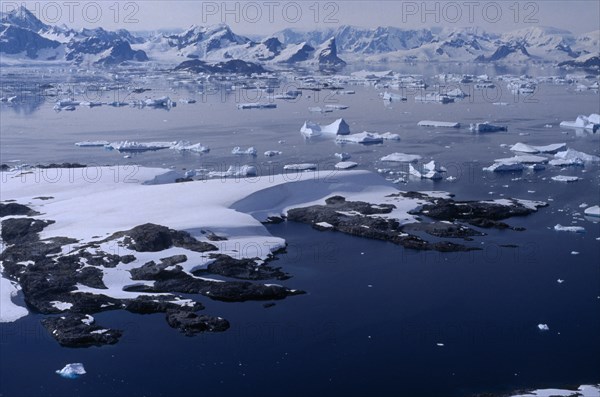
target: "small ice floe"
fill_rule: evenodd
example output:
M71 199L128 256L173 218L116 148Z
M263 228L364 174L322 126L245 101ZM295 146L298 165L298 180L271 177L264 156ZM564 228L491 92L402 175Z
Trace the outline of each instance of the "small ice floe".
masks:
M577 251L571 251L571 255L579 255L579 252Z
M316 164L308 163L302 163L300 164L288 164L283 167L284 170L297 171L301 171L314 170L318 169Z
M445 104L454 102L454 98L452 98L447 95L435 93L427 93L429 94L415 96L415 101L417 102L432 103L440 103Z
M581 165L589 162L591 163L600 162L600 157L582 152L572 149L568 149L565 151L560 151L554 155L555 160L563 160L563 164L572 163L572 165ZM553 160L549 163L555 165L560 162Z
M300 131L304 136L309 137L320 136L321 134L340 135L346 135L350 134L350 126L341 118L336 120L332 123L327 125L320 125L316 123L307 120L301 128Z
M559 278L558 280L557 278L557 283L561 284L564 283L564 280Z
M334 167L335 169L344 170L355 168L358 164L358 163L350 161L341 161L343 162L338 162Z
M453 128L460 128L460 123L456 122L435 121L427 120L423 120L417 123L417 125L423 127L432 127Z
M267 157L271 157L279 155L283 154L282 153L281 151L270 150L265 152L264 151L264 156Z
M562 143L552 144L544 146L536 146L528 145L520 142L513 145L510 149L511 151L515 151L517 152L534 154L537 153L555 153L561 150L566 149L566 143Z
M540 331L549 331L550 328L549 327L547 324L545 324L539 323L541 324L537 324L539 325L537 326Z
M392 102L396 102L407 101L407 98L403 96L398 94L390 93L386 91L382 95L383 100L385 101Z
M110 144L108 141L81 141L83 142L79 142L75 143L75 146L82 147L102 147L106 146Z
M552 180L560 182L565 182L569 183L578 181L581 178L574 176L567 176L559 175L551 178Z
M595 133L600 127L600 114L590 114L589 116L579 115L575 121L562 121L560 124L561 127L567 128L584 129L591 130Z
M446 91L446 95L452 98L464 98L470 96L459 88L458 87L454 89L447 92Z
M503 126L493 125L488 122L483 122L485 123L480 123L470 124L470 131L474 132L483 133L494 132L507 131L508 127L507 126Z
M180 102L186 104L193 104L197 102L196 99L188 98L184 98L180 99Z
M333 112L333 109L326 109L319 107L310 107L307 109L311 112L316 113L329 113Z
M596 217L600 217L600 206L596 205L585 209L584 212L585 215L590 216Z
M249 165L245 165L241 166L237 165L235 166L230 166L227 171L222 172L212 171L206 175L210 178L234 178L251 177L257 175L257 171L256 167Z
M83 106L91 108L96 107L102 106L103 103L98 101L82 101L81 103L80 101L80 106Z
M445 168L440 166L435 163L435 161L430 162L421 166L423 167L416 167L411 164L409 166L409 174L418 178L424 179L428 179L437 180L444 178L442 174L447 171Z
M145 143L133 141L123 141L119 142L114 142L109 144L104 147L122 152L132 152L153 151L170 148L176 142L151 142Z
M349 108L349 106L348 105L338 104L329 104L325 105L326 110L327 109L340 110L344 110Z
M73 363L71 364L67 364L63 369L55 371L58 375L64 378L69 379L75 379L86 373L85 369L82 363Z
M490 166L482 168L484 171L495 172L518 172L523 171L525 167L522 163L516 162L496 162Z
M419 155L414 155L410 154L400 153L396 152L398 153L393 153L389 155L385 156L381 158L381 161L395 162L410 163L419 161L422 157Z
M209 153L211 149L199 143L193 144L191 142L185 141L179 141L172 145L170 148L171 149L179 151L184 151L198 153Z
M544 128L553 128L553 125L549 124L546 124L545 123Z
M389 133L389 132L381 134L368 132L365 131L361 133L336 137L336 143L342 144L347 143L354 143L367 145L370 144L380 144L387 140L399 140L400 138L398 134Z
M238 104L236 108L244 110L247 109L273 109L278 107L275 103L241 103L243 104Z
M257 150L253 147L249 147L248 149L244 150L239 147L236 147L230 152L234 155L243 155L256 156L257 154Z
M154 99L149 98L143 101L143 103L145 106L157 108L165 108L169 109L176 106L176 102L172 101L170 97L166 96Z
M75 107L80 105L81 103L80 101L68 100L60 100L55 103L54 108L56 110L75 110Z
M342 161L345 161L351 158L351 155L349 153L343 152L341 153L335 153L334 155Z
M518 155L510 158L495 159L495 162L500 163L514 163L531 164L548 163L548 158L540 156L532 155Z
M440 347L444 347L446 345L443 343L436 343L436 346Z
M508 106L509 104L505 102L495 102L493 103L492 104L492 105L499 106Z
M343 95L351 95L355 94L355 91L353 90L340 90L336 91L336 94Z
M559 224L558 224L554 226L554 230L557 231L569 232L576 233L585 233L585 228L580 226L563 226Z

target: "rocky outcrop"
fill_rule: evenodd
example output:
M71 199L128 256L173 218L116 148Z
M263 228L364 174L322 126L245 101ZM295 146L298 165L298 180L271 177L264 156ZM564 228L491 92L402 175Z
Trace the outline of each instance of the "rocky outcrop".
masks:
M181 310L169 310L166 314L167 323L173 328L179 329L182 332L189 336L203 332L222 332L227 330L230 326L229 322L223 318L204 315L199 315L191 311Z
M95 320L92 316L80 314L68 314L63 316L46 318L41 321L43 325L54 339L56 339L60 345L67 347L87 347L113 344L117 343L122 335L122 330L106 328L95 324Z

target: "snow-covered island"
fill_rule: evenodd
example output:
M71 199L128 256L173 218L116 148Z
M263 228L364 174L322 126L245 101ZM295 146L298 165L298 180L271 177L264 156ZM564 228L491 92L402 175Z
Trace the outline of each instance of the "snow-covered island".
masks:
M456 202L446 195L406 194L376 174L364 171L344 171L328 183L325 176L307 165L292 165L287 169L304 171L292 179L284 175L231 180L203 180L187 183L173 183L177 173L158 168L104 167L96 168L98 180L89 184L84 168L12 170L3 172L0 211L4 249L0 256L3 263L1 321L13 321L27 314L28 309L44 314L62 313L62 317L50 317L43 320L44 325L59 343L69 346L84 346L117 343L122 331L97 325L92 314L107 310L126 310L136 313L167 312L168 324L187 333L225 331L230 326L226 320L196 313L205 306L199 300L189 298L190 294L207 299L229 302L253 300L266 301L278 300L303 293L294 288L264 282L268 280L286 280L292 276L270 265L271 261L286 245L285 241L269 234L261 222L279 218L312 225L318 230L330 230L389 241L409 249L455 251L480 249L474 246L447 241L428 241L412 233L416 230L444 230L444 236L482 235L470 227L504 227L500 220L529 214L547 204L520 200ZM28 308L13 303L12 296L20 288L26 298ZM457 217L454 206L470 206L472 215ZM424 172L437 173L444 171L433 163L424 165ZM356 163L338 163L338 168L351 169ZM222 274L237 281L224 281L213 278ZM412 161L395 153L393 161ZM434 223L421 220L421 213L427 213ZM91 209L103 217L89 217ZM46 178L49 171L60 177Z

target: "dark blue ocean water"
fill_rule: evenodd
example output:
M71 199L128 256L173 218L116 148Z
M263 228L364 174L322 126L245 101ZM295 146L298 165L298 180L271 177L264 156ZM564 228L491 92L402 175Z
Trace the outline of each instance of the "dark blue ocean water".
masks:
M11 324L0 324L1 338L0 383L2 396L237 396L241 394L269 396L375 395L386 396L458 396L487 391L504 392L527 387L569 386L597 381L600 364L600 320L597 314L600 306L599 231L598 224L586 224L586 235L558 234L545 229L554 221L543 213L511 224L528 226L516 248L499 247L518 238L518 232L493 232L482 240L483 251L445 254L408 251L388 243L366 240L331 232L319 233L304 225L286 223L269 227L272 234L286 238L290 247L277 263L295 276L284 284L308 291L306 295L289 298L267 309L257 302L230 304L204 300L206 313L222 315L232 321L229 332L188 338L169 328L161 314L142 316L117 311L95 315L99 324L123 328L126 334L118 345L86 349L61 349L42 329L39 316L30 316ZM78 380L66 380L53 373L69 362L83 362L89 373ZM551 331L539 332L537 323L548 323ZM579 256L570 255L572 250L581 251Z

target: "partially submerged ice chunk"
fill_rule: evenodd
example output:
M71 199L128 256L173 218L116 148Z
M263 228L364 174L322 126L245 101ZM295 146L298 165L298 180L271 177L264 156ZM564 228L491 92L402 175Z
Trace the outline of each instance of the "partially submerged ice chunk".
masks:
M494 132L507 131L509 127L503 126L493 125L488 122L483 122L485 123L480 123L470 124L470 131L479 133Z
M75 379L86 373L83 363L73 363L72 364L68 364L62 369L55 372L63 378L70 379Z
M588 216L600 217L600 206L596 205L585 209L584 213Z
M423 120L419 122L418 121L418 126L427 127L434 127L453 128L460 128L460 123L456 122L435 121L427 120Z
M403 162L408 163L415 162L419 161L422 157L420 155L416 155L401 153L392 153L392 154L385 156L381 158L381 161L398 162Z
M556 231L560 231L576 233L585 233L585 228L578 226L563 226L559 224L558 224L554 226L554 230Z

